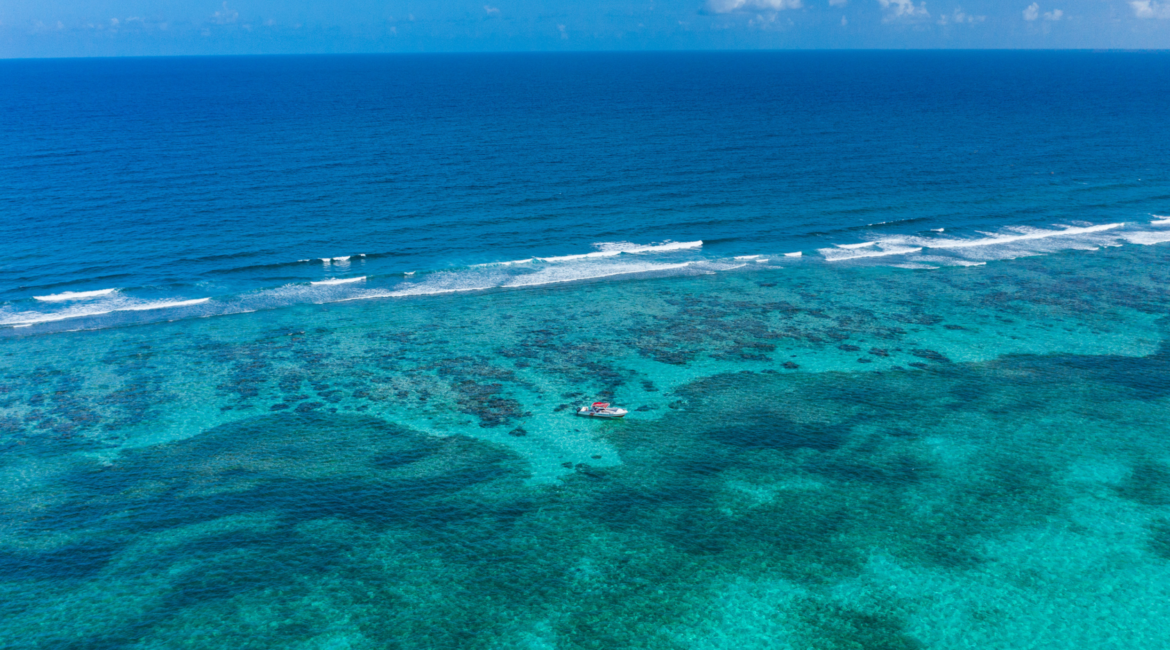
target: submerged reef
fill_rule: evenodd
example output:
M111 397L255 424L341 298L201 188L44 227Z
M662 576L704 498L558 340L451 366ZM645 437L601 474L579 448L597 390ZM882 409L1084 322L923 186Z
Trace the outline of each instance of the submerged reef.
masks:
M817 276L786 270L444 298L423 302L310 307L222 319L2 342L0 391L0 647L447 648L776 648L1155 647L1170 616L1170 445L1164 426L1170 413L1164 265L1128 278L1098 259L1078 269L1073 289L1059 255L976 270L952 269L929 276L886 268ZM610 398L632 410L621 423L575 418L576 404ZM572 313L579 292L608 292L622 310ZM1158 251L1112 251L1143 263L1163 261Z
M972 365L948 365L943 373L726 374L693 382L676 391L686 405L654 420L626 422L603 433L625 461L609 468L579 464L556 486L530 485L524 459L499 445L460 436L436 437L365 415L312 412L252 416L175 442L124 451L115 462L69 455L59 460L49 485L6 493L0 570L6 594L4 640L24 647L159 645L181 641L216 647L280 647L294 642L327 645L342 637L351 647L512 648L534 638L556 647L685 647L711 623L709 612L726 598L746 598L737 614L758 621L742 642L769 648L771 631L791 647L852 648L955 647L945 632L920 627L932 608L899 573L874 574L875 553L903 572L923 572L960 587L1028 563L987 542L1053 534L1075 509L1079 491L1064 478L1083 460L1145 445L1138 422L1122 436L1094 437L1092 419L1071 439L1064 416L1081 389L1123 394L1123 385L1048 383L1045 370L1067 361L1026 357ZM995 590L956 600L952 634L994 638L1014 601ZM1118 498L1166 511L1164 466L1135 464L1115 487ZM1150 561L1165 562L1166 519L1153 519L1138 537ZM1032 574L1025 592L1042 601L1061 581ZM858 597L842 595L841 584L870 584ZM872 599L866 592L908 591L897 599ZM1076 623L1070 612L1045 614L1064 626Z

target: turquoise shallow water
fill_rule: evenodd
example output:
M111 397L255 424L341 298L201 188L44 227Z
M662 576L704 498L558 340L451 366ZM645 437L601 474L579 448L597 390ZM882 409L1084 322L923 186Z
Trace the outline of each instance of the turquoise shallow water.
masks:
M939 268L917 257L902 268L770 255L698 275L608 279L525 288L301 305L246 314L0 339L0 647L579 648L1157 648L1170 634L1170 463L1167 325L1170 246L1124 244ZM631 409L624 422L596 422L572 417L572 407L601 397Z

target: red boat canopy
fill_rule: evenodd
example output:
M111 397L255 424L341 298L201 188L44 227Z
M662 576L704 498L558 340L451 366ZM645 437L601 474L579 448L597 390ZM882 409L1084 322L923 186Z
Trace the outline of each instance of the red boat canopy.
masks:
M609 407L609 403L603 402L596 402L591 405L595 408L607 408Z

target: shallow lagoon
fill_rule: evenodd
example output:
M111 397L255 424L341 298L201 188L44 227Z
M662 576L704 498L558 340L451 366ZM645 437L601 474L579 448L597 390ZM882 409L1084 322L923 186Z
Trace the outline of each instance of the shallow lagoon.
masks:
M1169 247L1128 246L929 270L835 265L813 260L783 260L708 275L623 279L479 293L357 301L93 331L0 340L3 515L0 526L0 645L28 647L565 648L888 648L1155 647L1170 630L1170 459L1166 329ZM594 422L572 417L572 406L602 397L632 409L625 422Z

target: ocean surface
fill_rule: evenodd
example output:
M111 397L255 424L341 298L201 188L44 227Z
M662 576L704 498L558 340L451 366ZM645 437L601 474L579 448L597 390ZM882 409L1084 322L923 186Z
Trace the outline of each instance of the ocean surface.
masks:
M1107 52L818 52L362 56L0 61L0 648L883 649L1166 648L1170 624L1170 54ZM631 410L621 422L575 418L574 409L600 399Z

